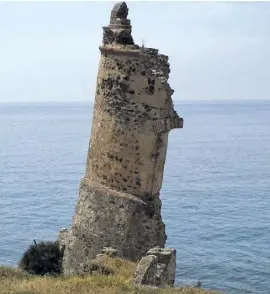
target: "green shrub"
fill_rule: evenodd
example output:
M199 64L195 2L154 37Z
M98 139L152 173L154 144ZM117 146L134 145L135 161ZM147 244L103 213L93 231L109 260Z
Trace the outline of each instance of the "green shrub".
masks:
M43 276L44 275L56 275L61 273L62 269L62 262L63 254L60 250L57 242L40 242L38 245L34 240L34 244L30 245L23 255L19 263L19 268L31 274L39 275Z

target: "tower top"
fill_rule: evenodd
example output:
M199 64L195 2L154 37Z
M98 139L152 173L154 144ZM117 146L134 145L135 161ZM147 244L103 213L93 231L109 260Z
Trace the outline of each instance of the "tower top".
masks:
M129 26L130 22L127 19L128 14L128 10L129 10L126 3L124 2L120 2L115 4L111 12L110 24L119 24L119 21L123 22L125 22L121 24L128 24Z
M128 8L126 3L124 2L120 2L115 4L111 12L110 23L108 26L103 27L103 46L110 45L134 45L134 42L131 33L132 29L129 18L128 20L127 18L129 9Z

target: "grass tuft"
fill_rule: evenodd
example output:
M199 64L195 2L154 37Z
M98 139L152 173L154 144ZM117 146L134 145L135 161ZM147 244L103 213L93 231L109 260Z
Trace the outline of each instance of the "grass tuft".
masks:
M5 279L14 279L19 280L24 278L28 278L29 276L29 274L19 269L6 266L0 266L0 280Z

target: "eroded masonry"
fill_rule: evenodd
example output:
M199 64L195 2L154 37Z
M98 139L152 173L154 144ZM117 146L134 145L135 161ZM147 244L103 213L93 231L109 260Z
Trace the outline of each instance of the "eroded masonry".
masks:
M101 56L98 74L92 127L85 176L81 181L78 200L72 226L68 233L63 262L64 273L70 273L77 272L81 263L93 258L105 247L112 247L118 249L122 257L137 261L151 248L157 246L164 247L166 239L165 228L161 216L161 202L159 196L161 187L168 140L168 133L175 128L182 128L183 121L174 110L171 98L173 91L168 83L168 79L170 70L167 56L159 54L157 49L146 48L135 45L131 33L131 27L126 3L122 2L115 5L111 13L110 24L103 28L103 44L100 48Z

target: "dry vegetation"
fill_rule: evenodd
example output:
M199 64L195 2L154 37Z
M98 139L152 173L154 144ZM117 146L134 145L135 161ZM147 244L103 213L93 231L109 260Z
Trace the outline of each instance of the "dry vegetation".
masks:
M108 258L106 261L106 266L116 274L110 275L93 274L83 277L65 277L61 276L55 277L48 277L32 276L23 272L19 269L4 267L0 267L0 294L72 294L88 294L92 293L99 294L130 293L140 293L144 294L153 293L164 293L168 294L172 293L193 294L219 293L215 292L205 291L201 289L191 288L175 289L171 288L161 289L155 289L147 287L135 287L132 283L132 275L135 269L136 264L116 258L112 259Z

